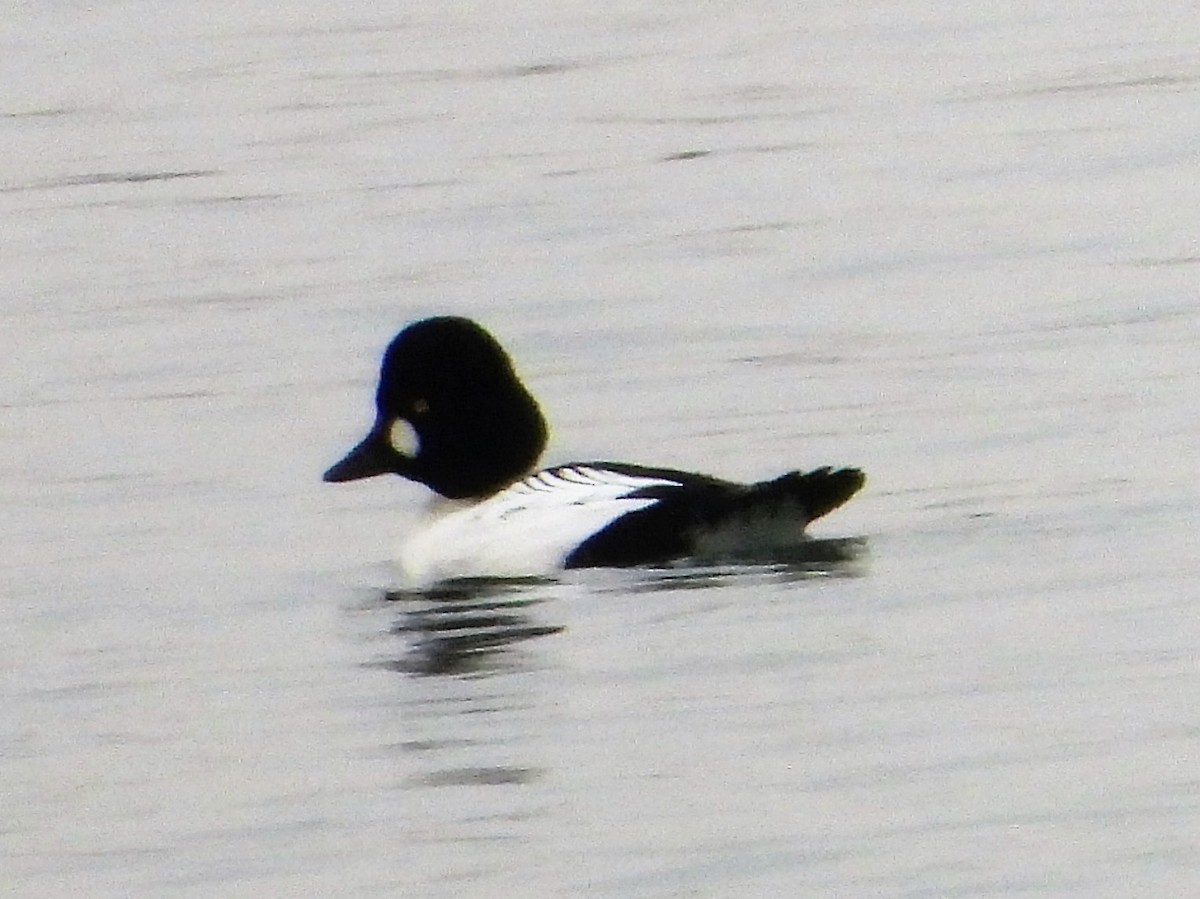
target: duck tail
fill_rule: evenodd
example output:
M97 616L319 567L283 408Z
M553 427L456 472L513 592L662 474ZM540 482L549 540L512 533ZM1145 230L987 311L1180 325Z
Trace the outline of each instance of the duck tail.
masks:
M753 492L788 500L797 504L804 509L809 521L820 518L847 502L865 484L865 474L858 468L844 468L836 469L826 466L804 473L797 471L789 472L775 479L754 485Z

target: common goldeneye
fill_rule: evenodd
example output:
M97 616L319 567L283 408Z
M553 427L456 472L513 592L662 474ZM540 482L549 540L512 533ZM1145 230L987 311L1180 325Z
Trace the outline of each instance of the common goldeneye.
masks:
M539 406L519 379L506 352L488 332L470 319L446 316L417 321L401 330L384 353L376 396L376 420L366 437L323 475L325 481L339 483L392 472L426 485L442 498L430 520L401 549L400 565L411 582L422 585L463 577L516 577L546 575L565 568L653 565L691 559L755 558L805 542L804 526L846 502L865 482L858 468L821 468L805 473L794 471L769 481L743 484L671 469L601 461L560 465L533 472L549 436Z

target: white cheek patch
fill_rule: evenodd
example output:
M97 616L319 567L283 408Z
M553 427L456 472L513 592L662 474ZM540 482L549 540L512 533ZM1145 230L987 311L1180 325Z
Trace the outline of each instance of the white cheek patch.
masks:
M414 458L420 453L420 440L418 434L410 422L402 418L398 418L390 425L388 441L391 446L400 455L410 458Z

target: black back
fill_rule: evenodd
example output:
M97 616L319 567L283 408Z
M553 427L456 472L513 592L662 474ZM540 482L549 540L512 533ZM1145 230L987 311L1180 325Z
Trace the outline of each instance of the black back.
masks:
M621 567L658 563L692 556L702 533L774 516L793 523L798 534L804 525L843 504L860 489L866 479L861 470L821 468L805 473L793 471L775 479L751 484L741 484L692 473L616 463L601 462L584 464L633 476L661 478L676 484L650 486L629 494L633 497L658 499L657 503L621 516L580 544L566 559L566 568Z

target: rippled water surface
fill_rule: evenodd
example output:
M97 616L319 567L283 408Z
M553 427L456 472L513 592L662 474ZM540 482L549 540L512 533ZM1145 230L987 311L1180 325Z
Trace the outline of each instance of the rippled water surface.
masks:
M1200 888L1197 340L1200 335L1200 21L1186 5L1087 4L429 4L392 11L355 1L334 5L16 3L0 26L0 329L0 515L3 521L0 885L8 896L1185 896ZM478 316L508 345L556 428L550 459L615 458L749 478L828 463L864 466L867 490L815 529L821 537L866 537L871 555L862 565L574 573L560 580L400 594L388 558L424 494L397 479L330 487L319 476L368 422L377 354L403 322L438 311Z

